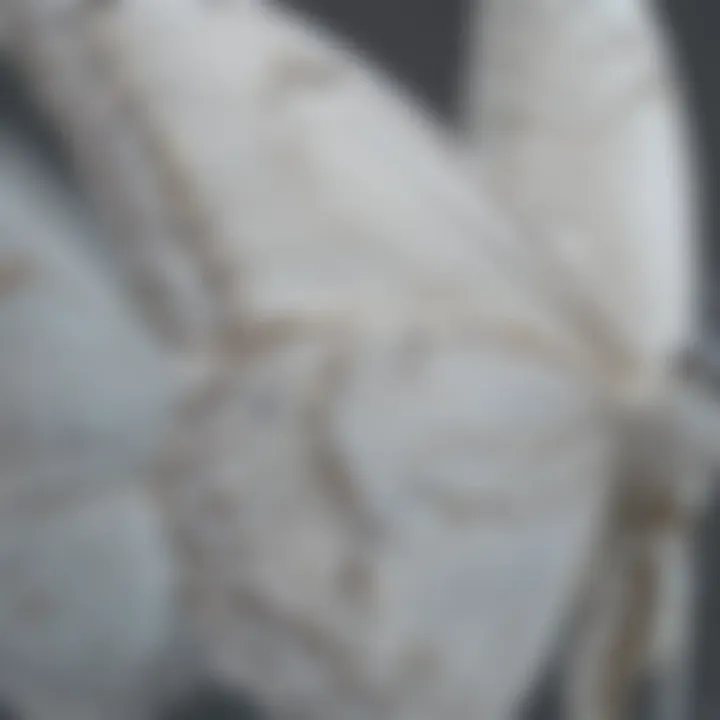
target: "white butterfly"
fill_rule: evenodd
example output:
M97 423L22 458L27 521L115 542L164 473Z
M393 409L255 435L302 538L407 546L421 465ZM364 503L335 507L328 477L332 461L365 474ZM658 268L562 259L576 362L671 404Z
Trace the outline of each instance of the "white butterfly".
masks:
M678 225L658 259L625 230L652 217L625 205L626 194L577 196L577 226L561 227L553 205L574 167L539 181L528 156L488 134L488 186L467 169L463 153L402 91L312 26L262 3L130 2L94 5L3 0L0 17L37 93L62 128L82 176L115 240L111 274L87 270L104 279L99 296L117 280L134 296L155 336L151 341L129 314L126 344L151 358L140 377L67 343L75 363L104 368L103 383L127 373L130 386L148 388L112 435L151 452L157 431L168 437L157 478L148 462L104 467L78 470L86 484L57 476L73 512L98 494L108 518L92 510L91 545L114 578L123 578L121 592L71 548L65 516L51 508L58 535L45 540L22 510L13 511L38 559L13 554L15 533L9 530L7 567L23 562L52 600L45 648L28 632L0 633L0 664L16 670L7 687L39 717L132 716L146 696L150 669L178 663L253 691L276 718L500 719L514 716L597 567L619 482L631 468L657 472L658 464L638 443L660 423L664 442L685 442L684 426L672 425L676 409L696 414L672 364L689 331L691 290L684 210L667 209ZM91 417L114 417L128 401L89 390ZM598 158L598 187L609 192L621 149ZM63 388L62 378L28 364L30 381ZM99 333L101 301L86 300L88 333ZM618 223L593 236L595 216L615 216ZM685 181L671 170L668 204ZM168 419L166 403L180 393L186 402ZM19 619L13 605L0 618L0 629ZM67 606L79 613L72 625L53 608ZM113 618L76 611L90 601ZM31 489L37 472L32 462L20 471ZM73 413L60 403L53 411L71 427ZM612 264L618 291L607 293L607 264ZM44 423L44 410L29 420L30 434ZM60 238L70 255L74 229ZM548 7L561 20L576 10ZM37 288L40 318L48 303ZM175 655L186 641L193 658Z

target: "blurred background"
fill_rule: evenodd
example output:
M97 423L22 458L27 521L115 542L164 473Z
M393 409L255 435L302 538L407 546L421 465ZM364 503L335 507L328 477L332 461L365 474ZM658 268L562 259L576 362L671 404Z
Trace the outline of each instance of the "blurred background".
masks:
M461 32L469 4L460 0L285 0L285 3L322 20L371 57L379 66L400 80L451 124L458 120L458 80L464 52ZM701 150L699 171L704 175L706 219L705 257L706 321L708 330L720 335L720 208L712 199L720 189L720 78L720 4L715 0L666 0L662 5L674 35ZM697 559L702 583L698 612L698 651L695 695L697 702L695 717L699 720L720 720L720 622L715 618L720 612L720 502L709 510L698 535ZM54 137L46 129L25 97L10 67L0 64L0 119L33 134L59 172L63 172L62 154ZM256 717L252 710L211 691L207 697L200 697L171 713L169 720L249 720ZM527 720L554 720L552 682L550 677L538 688L527 714Z

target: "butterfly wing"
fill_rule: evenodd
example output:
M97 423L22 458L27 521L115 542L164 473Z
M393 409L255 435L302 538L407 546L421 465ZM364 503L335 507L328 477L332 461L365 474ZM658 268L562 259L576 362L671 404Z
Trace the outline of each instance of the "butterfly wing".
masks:
M78 21L33 20L24 28L45 82L67 70L69 56L98 70L104 85L123 97L124 120L143 140L148 170L175 222L177 244L202 279L210 351L220 368L178 428L167 477L159 486L164 510L178 534L177 554L187 574L187 606L214 669L257 692L282 717L509 718L546 658L592 554L613 469L613 441L601 397L605 357L575 332L557 288L464 171L450 143L405 97L317 30L277 13L228 4L123 4L90 10ZM55 101L72 129L84 108ZM61 31L72 39L59 52Z
M171 582L167 550L148 496L146 477L174 391L172 366L134 314L96 240L102 235L84 206L36 148L3 118L0 128L0 510L0 662L4 668L0 692L23 711L27 695L37 702L44 692L55 697L54 712L64 713L62 702L73 700L89 705L138 681L167 639ZM112 652L98 654L97 647L112 647Z
M682 351L692 339L695 326L697 209L687 121L683 109L683 88L675 69L668 34L651 2L599 2L578 8L572 3L538 3L530 9L524 3L493 1L474 8L474 45L466 79L467 123L477 162L500 197L543 238L546 250L570 268L578 286L641 359L664 361Z
M531 9L518 3L489 1L474 9L475 46L467 83L469 133L477 164L486 171L498 195L534 228L543 228L541 250L572 270L580 294L600 312L606 326L613 327L641 368L638 378L668 377L675 370L674 361L694 340L697 296L696 260L697 218L687 123L682 111L682 88L675 73L669 39L652 4L624 0L575 7L570 3L537 3ZM687 700L692 585L687 537L675 527L659 531L654 539L657 555L653 562L659 576L650 657L641 658L642 672L655 671L664 711L670 718L684 714L679 709ZM570 710L571 715L587 713L587 701L612 703L603 681L617 661L610 640L623 632L607 598L624 598L618 607L632 604L632 581L624 565L631 553L626 549L612 559L606 579L596 581L607 596L597 597L595 615L584 618L578 658L571 659L571 684L584 683L591 693L579 698L585 709ZM707 453L691 452L677 466L672 500L686 508L700 503L709 479ZM663 482L657 466L649 475L659 488ZM629 524L624 531L629 548L636 529ZM660 446L654 446L645 464L651 468ZM680 402L679 427L686 423ZM628 476L629 486L639 478Z

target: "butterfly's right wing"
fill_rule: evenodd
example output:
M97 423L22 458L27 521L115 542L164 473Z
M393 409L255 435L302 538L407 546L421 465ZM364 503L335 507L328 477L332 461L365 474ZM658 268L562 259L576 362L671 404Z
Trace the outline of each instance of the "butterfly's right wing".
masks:
M579 291L620 338L641 367L638 379L673 376L677 358L695 339L698 302L696 263L698 234L696 196L691 164L688 125L668 35L661 25L657 3L628 0L589 3L501 0L473 4L474 47L467 80L468 145L501 200L537 231L539 252L570 268ZM686 714L677 710L688 674L692 586L689 560L690 544L681 525L656 532L657 555L649 564L658 575L657 618L649 628L653 638L649 657L638 658L643 672L658 672L658 687L668 696L664 712L673 718ZM614 533L615 566L611 562L592 612L581 623L584 636L579 651L590 662L570 662L584 686L581 705L610 703L606 677L619 677L617 647L632 647L625 639L623 612L638 601L645 604L643 616L650 621L649 600L633 589L635 572L630 559L637 530L630 525ZM677 453L672 501L680 515L701 504L710 476L706 452L694 446L680 461ZM693 421L685 398L678 405L681 427L716 428L716 424ZM650 503L667 474L655 467L651 489L643 502ZM650 467L660 450L656 446L648 457ZM628 476L626 482L632 485L639 478ZM625 544L616 540L625 532Z
M568 267L583 295L588 296L610 326L643 362L665 363L676 358L694 338L697 313L697 191L683 92L667 29L663 28L657 3L629 0L578 3L573 0L526 2L522 0L489 0L472 4L469 66L465 79L467 149L497 195L533 232L541 252Z

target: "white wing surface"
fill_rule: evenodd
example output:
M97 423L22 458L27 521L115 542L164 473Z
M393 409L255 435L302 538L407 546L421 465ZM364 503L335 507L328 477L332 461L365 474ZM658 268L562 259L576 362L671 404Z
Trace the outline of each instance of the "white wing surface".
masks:
M472 49L467 86L467 123L474 164L484 173L497 198L534 231L525 234L543 256L567 269L597 318L624 337L623 345L637 361L636 384L649 412L660 397L671 408L668 391L676 381L677 358L696 341L698 207L692 171L690 138L671 49L655 3L638 0L599 0L590 4L565 0L488 0L474 5ZM613 693L608 691L606 677L654 672L661 695L660 717L677 718L688 713L679 707L688 700L692 607L689 526L656 527L650 544L636 521L614 524L606 551L611 556L596 569L594 583L603 590L580 623L587 639L578 646L581 659L571 658L572 669L588 687L570 717L616 717ZM692 505L701 500L709 483L708 459L714 455L711 444L660 462L665 444L656 437L638 470L625 474L623 484L648 508L662 492L690 519ZM632 643L623 638L625 618L636 603L649 631L650 647L620 673L617 646L632 654ZM632 557L643 556L651 574L659 576L656 596L643 599L633 589ZM689 420L684 398L675 409L687 435L709 436L715 427L697 407L701 419ZM629 448L637 458L642 452L638 445ZM620 598L611 612L611 597Z
M596 342L567 301L572 279L545 263L484 199L448 141L398 89L314 29L278 12L241 3L128 2L75 10L6 0L10 20L17 29L18 50L45 101L66 128L81 167L116 228L135 232L127 256L143 251L160 278L164 259L185 268L192 281L161 282L189 353L201 349L216 371L180 421L158 492L159 506L173 527L177 562L186 579L183 612L194 625L211 670L255 691L280 718L509 718L544 662L590 561L614 468L614 441L608 403L630 375L621 334ZM149 196L163 223L143 219ZM113 211L122 201L133 217Z
M80 717L80 707L96 704L109 695L125 695L128 684L139 683L164 650L168 635L172 594L168 548L149 494L148 476L175 389L172 365L129 307L95 240L101 235L78 200L18 132L3 124L0 135L0 497L0 695L13 704L50 702L49 716L63 717L69 703L68 717Z
M475 5L473 55L467 80L467 120L474 156L496 194L534 231L526 236L547 244L546 252L555 255L613 325L645 360L664 362L687 347L695 330L697 201L690 159L691 148L682 95L667 36L654 3L637 0L615 0L581 3L570 0L491 0Z

